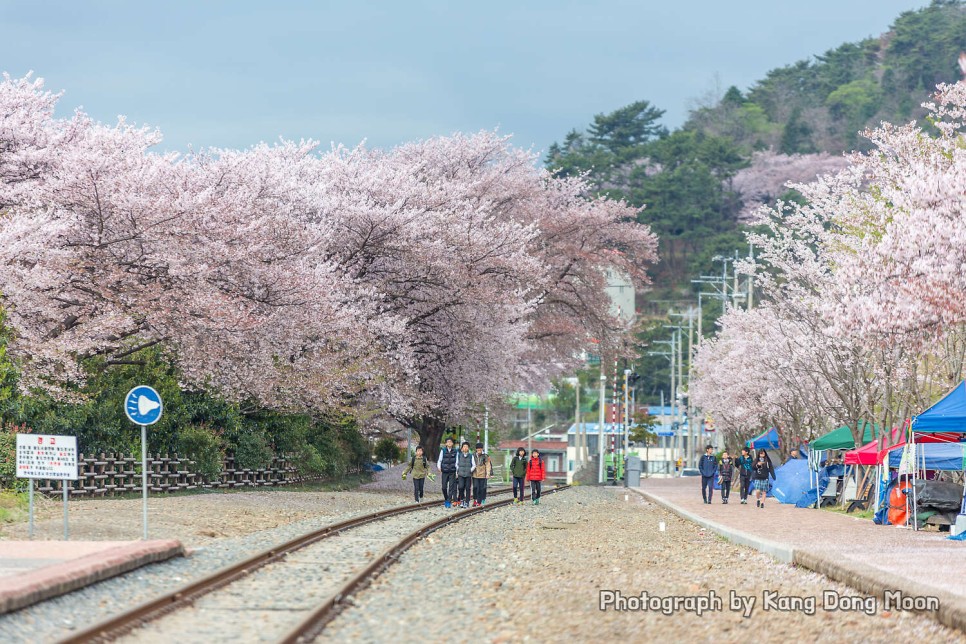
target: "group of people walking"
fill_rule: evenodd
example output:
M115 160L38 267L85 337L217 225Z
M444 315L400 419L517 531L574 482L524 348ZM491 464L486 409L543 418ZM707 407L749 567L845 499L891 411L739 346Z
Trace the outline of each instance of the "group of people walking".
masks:
M732 460L727 451L722 451L720 463L714 454L712 446L708 445L699 463L699 470L702 480L702 496L705 503L711 505L716 477L721 489L722 503L728 504L733 481L737 480L739 484L740 503L746 505L750 490L753 490L756 498L756 506L763 509L770 484L769 479L775 479L775 469L770 457L764 449L757 450L755 455L751 457L749 448L742 448L740 457Z
M475 453L470 453L470 443L464 440L459 449L455 448L454 438L447 438L436 462L436 467L440 474L445 507L467 508L481 506L486 502L488 479L492 476L493 470L490 456L484 452L484 443L476 442ZM530 482L532 504L538 505L541 494L542 481L546 478L546 468L538 450L534 448L528 460L525 449L520 447L509 466L513 479L514 504L523 504L525 480ZM417 503L422 503L426 477L435 480L422 446L418 446L402 476L404 481L411 472L414 486L414 498Z

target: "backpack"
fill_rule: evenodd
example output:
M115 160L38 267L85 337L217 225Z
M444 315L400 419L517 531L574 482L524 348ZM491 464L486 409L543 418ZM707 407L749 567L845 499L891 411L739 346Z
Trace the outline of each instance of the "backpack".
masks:
M427 457L425 455L421 457L423 467L426 468L428 467L427 461ZM416 457L417 456L413 455L410 465L411 470L414 466Z

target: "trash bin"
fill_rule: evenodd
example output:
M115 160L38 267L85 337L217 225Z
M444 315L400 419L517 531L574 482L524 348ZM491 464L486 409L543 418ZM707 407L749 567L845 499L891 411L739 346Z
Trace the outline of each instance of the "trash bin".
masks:
M640 457L635 455L630 455L627 459L625 471L625 486L638 488L640 485L640 481L642 469L642 463Z

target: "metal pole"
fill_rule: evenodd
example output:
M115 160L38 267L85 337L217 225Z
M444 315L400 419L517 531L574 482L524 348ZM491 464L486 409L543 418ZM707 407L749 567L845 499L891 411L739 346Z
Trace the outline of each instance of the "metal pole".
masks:
M631 369L624 369L624 462L627 463L628 450L630 449L631 409L627 404L630 396L628 389L628 379L631 374ZM624 472L624 476L627 477L627 469L625 464Z
M747 309L750 310L753 305L753 275L748 275L748 290ZM753 244L749 244L749 259L752 263L754 261Z
M488 409L486 405L484 407L484 449L485 453L489 453L489 445L488 422Z
M142 504L143 526L143 539L148 540L148 483L147 460L147 438L146 425L141 425L142 459Z
M528 446L527 451L527 458L532 452L532 441L533 427L532 422L531 403L528 396L527 403L527 428L528 426L527 443Z
M598 435L598 451L597 449L599 463L598 482L604 484L604 432L606 389L606 376L604 372L604 363L601 359L600 387L599 410Z
M632 420L636 418L636 390L637 386L635 382L635 386L631 390L631 416ZM646 462L643 467L645 468L647 467ZM646 440L645 442L646 446L647 444Z
M738 276L736 266L733 271L733 289L732 294L733 304L733 308L738 308ZM738 252L736 249L734 252L734 261L736 262L738 259Z
M677 346L678 352L678 388L683 390L683 329L678 329L678 342ZM679 429L684 421L685 414L683 408L681 399L678 397L678 412L680 420ZM682 436L682 444L684 441L684 436ZM690 427L690 418L688 418L689 425Z
M662 418L664 417L665 407L664 393L662 388L660 391L660 402L661 414ZM666 454L666 447L664 447L665 451L664 454ZM663 427L663 420L662 422L662 429ZM659 437L659 441L661 440Z
M65 541L69 540L68 515L68 495L67 480L62 480L63 500L63 519L64 539Z
M579 377L575 385L575 431L575 463L576 467L579 467L581 463L581 454L582 448L580 442L580 427L581 423L580 412L580 384Z
M695 456L694 427L694 411L690 394L688 400L688 445L687 450L689 467L696 467ZM688 354L689 358L688 365L689 363L689 394L690 392L690 378L692 373L693 355L693 341L694 311L693 307L689 307L688 312L688 322L689 344Z
M31 477L28 481L28 514L29 518L28 527L28 537L33 540L34 534L34 482Z
M675 365L676 353L675 349L676 337L676 332L672 333L671 348L671 387L670 396L671 414L673 435L672 460L676 466L678 457L679 437L680 428L675 426L677 422L676 403L676 372Z

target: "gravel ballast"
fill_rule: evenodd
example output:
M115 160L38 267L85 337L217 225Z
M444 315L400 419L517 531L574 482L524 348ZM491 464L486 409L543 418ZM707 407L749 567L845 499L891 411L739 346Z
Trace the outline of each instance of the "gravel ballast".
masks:
M758 552L732 544L636 496L615 489L578 487L545 497L540 506L525 505L494 510L440 530L402 556L401 561L382 576L325 630L319 642L447 640L456 628L480 641L621 640L713 641L734 642L787 640L806 641L881 641L902 639L965 642L964 634L941 626L927 617L903 611L886 611L878 602L867 615L868 599L822 576L786 565ZM620 591L626 597L708 596L711 590L724 600L722 610L705 612L701 617L682 606L668 616L652 610L622 611L599 609L600 590ZM776 598L804 597L796 608L764 610L763 596L767 592L777 593ZM863 610L823 610L826 590L857 603ZM749 618L729 607L730 591L757 600ZM808 598L815 602L814 614L808 614Z
M175 497L151 497L151 536L178 538L191 552L190 556L142 568L55 599L0 617L0 639L4 644L53 641L81 627L89 625L260 551L336 521L411 502L406 495L386 493L263 490L247 492L217 493ZM140 536L140 499L100 499L71 502L71 537L82 540L135 539ZM55 511L53 518L37 520L38 538L59 538L61 527ZM4 539L26 539L26 524L15 524L4 528Z

